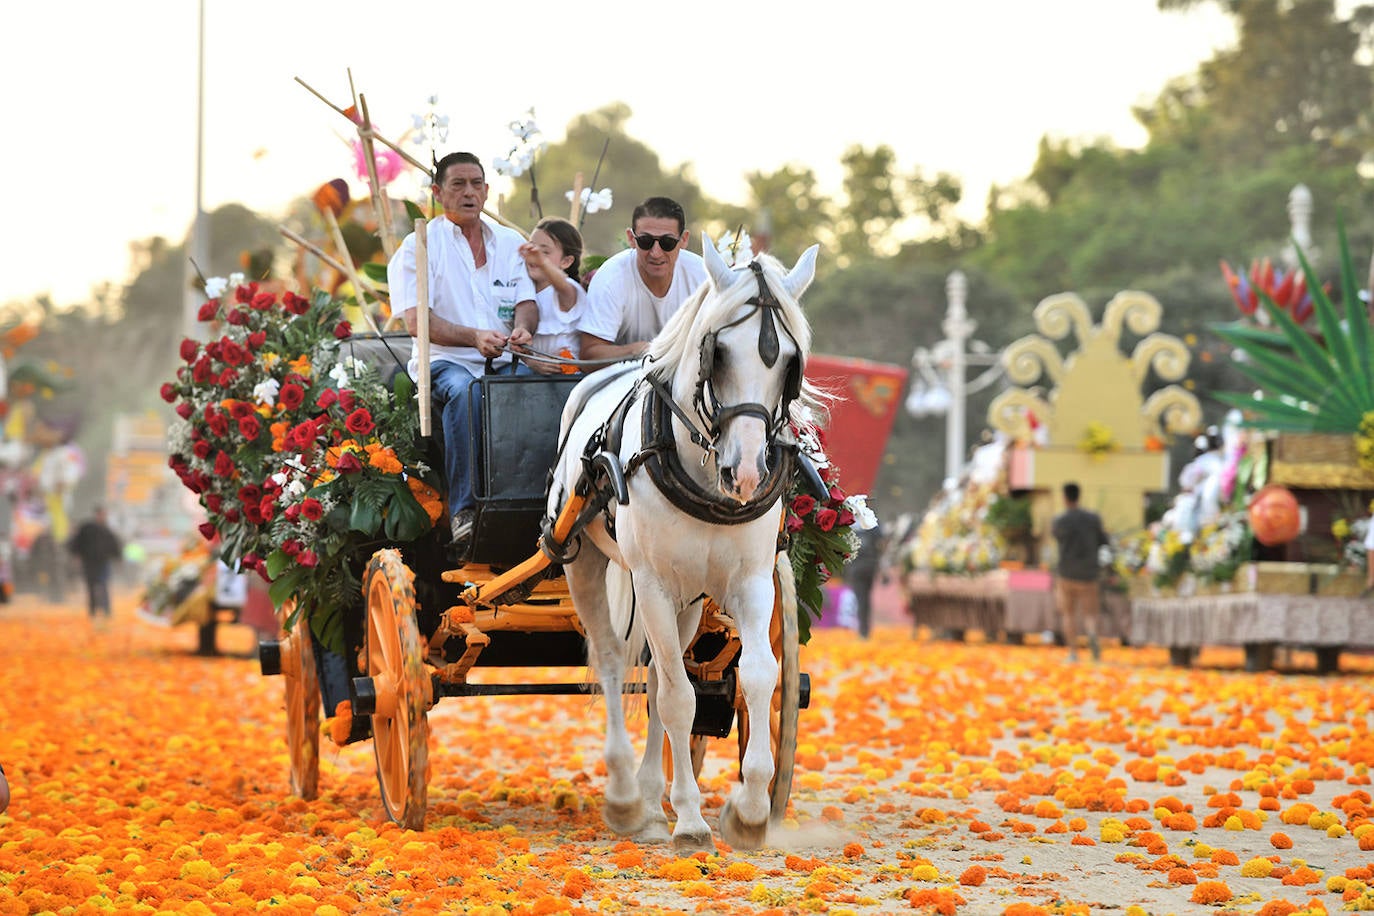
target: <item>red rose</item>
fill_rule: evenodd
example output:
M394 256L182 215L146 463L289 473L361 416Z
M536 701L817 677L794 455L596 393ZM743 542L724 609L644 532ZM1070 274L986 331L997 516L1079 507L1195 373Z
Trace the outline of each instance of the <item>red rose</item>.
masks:
M349 389L340 389L338 393L339 403L342 411L346 414L353 412L355 408L356 400L354 392Z
M206 423L212 434L218 437L225 437L228 433L228 420L224 414L220 412L213 412L207 411L206 419Z
M375 425L369 411L365 408L359 408L349 414L345 422L345 426L349 432L355 435L365 435L373 430Z
M170 404L176 401L177 397L177 392L175 387L170 383L164 383L160 388L160 395L164 401Z
M816 513L816 522L822 531L830 532L833 529L837 521L838 515L835 510L828 508L823 508Z
M237 381L239 376L237 371L231 368L227 368L219 375L218 384L222 387L229 388Z
M179 352L182 360L187 363L191 363L195 358L199 352L200 347L198 342L189 338L184 338L180 345Z
M816 504L816 500L811 496L804 494L800 494L793 499L791 503L791 510L798 516L804 518L812 512Z
M222 499L219 495L213 494L208 494L205 498L205 506L208 511L218 514L221 510L222 506Z
M301 513L300 506L297 504L290 504L283 512L283 514L286 519L291 522L296 522Z
M266 309L275 304L276 300L275 296L268 291L259 292L252 296L250 303L251 308L261 311Z
M209 442L202 439L194 443L192 449L193 453L199 458L203 460L208 459L212 448Z
M345 321L340 321L335 327L333 333L337 339L347 339L351 334L351 326L349 322Z
M246 438L250 440L256 439L261 431L261 425L257 415L250 414L239 419L238 426L240 433Z
M212 299L200 305L197 316L199 321L206 322L212 321L215 317L219 307L219 299Z
M279 391L278 398L281 404L289 410L293 410L299 407L304 401L304 391L299 384L287 382L289 383L282 385Z
M803 526L803 522L801 518L795 515L789 514L786 520L785 529L788 533L794 533L801 530Z
M224 513L224 517L228 522L235 523L239 521L241 517L239 510L236 508L229 508Z
M184 420L189 420L194 411L194 407L189 402L183 402L176 405L175 412Z
M255 485L250 484L242 487L237 491L237 496L241 503L246 507L255 505L261 501L262 497L261 489Z
M318 559L316 555L312 550L306 549L296 556L296 560L302 567L312 568L317 565Z
M214 463L214 469L215 475L222 478L227 477L233 472L234 466L231 458L225 452L221 451L217 453Z
M236 420L240 420L243 418L254 414L254 409L251 403L244 401L234 401L229 409L230 416Z
M855 521L855 517L850 509L842 507L838 511L838 516L837 524L841 526L852 526Z
M250 302L253 295L257 292L258 286L256 282L245 285L241 285L235 288L234 299L236 303L246 303Z
M231 366L237 366L249 361L250 358L244 349L232 341L226 340L222 342L220 349L220 358L227 364Z
M259 505L259 512L264 521L270 520L275 514L276 504L275 496L271 495L265 495L262 499Z
M837 504L842 503L846 497L843 491L839 487L833 486L829 488L829 498L831 502Z
M247 340L247 344L250 349L256 350L260 348L266 343L266 331L259 330L248 335Z
M202 384L209 382L213 376L211 361L207 358L203 356L192 366L192 377L194 382Z
M300 512L302 516L308 520L313 521L319 520L322 516L323 512L322 504L314 498L308 497L300 504Z
M338 402L338 394L336 390L331 388L326 388L320 395L315 405L324 411Z
M234 309L229 312L225 319L228 324L238 326L243 326L248 324L250 314L241 309Z
M342 474L354 473L362 470L363 466L352 451L346 451L339 458L336 468Z
M292 539L288 539L281 545L283 552L292 557L297 556L303 550L303 546L298 540Z
M208 522L203 522L198 527L200 534L207 540L213 540L217 533L217 530L214 525Z
M283 294L282 300L282 304L285 310L295 315L300 315L309 310L309 301L293 292L288 291Z

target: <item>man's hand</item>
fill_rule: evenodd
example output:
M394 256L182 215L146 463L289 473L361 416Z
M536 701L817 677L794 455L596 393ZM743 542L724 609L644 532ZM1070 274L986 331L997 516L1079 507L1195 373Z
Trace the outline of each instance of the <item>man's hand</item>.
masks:
M481 355L486 358L495 358L503 352L508 339L502 332L489 330L479 330L475 332L476 348Z
M527 328L517 325L511 333L508 338L510 345L518 347L527 347L532 341L532 333Z

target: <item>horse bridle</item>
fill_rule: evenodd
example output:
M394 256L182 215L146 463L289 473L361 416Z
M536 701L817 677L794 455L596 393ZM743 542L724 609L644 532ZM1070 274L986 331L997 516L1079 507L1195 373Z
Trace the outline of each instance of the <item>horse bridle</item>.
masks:
M736 416L751 415L759 417L768 429L770 440L779 435L787 424L789 406L800 394L803 368L801 364L800 347L782 315L781 305L769 287L761 266L756 260L748 264L757 279L758 293L743 304L755 306L734 321L706 334L701 342L699 371L693 401L698 416L707 428L708 438L712 441L718 438L724 425ZM779 324L792 342L797 353L789 365L781 401L776 413L763 404L752 402L722 406L716 397L712 384L717 334L749 319L756 311L760 312L758 352L765 365L772 369L780 355Z

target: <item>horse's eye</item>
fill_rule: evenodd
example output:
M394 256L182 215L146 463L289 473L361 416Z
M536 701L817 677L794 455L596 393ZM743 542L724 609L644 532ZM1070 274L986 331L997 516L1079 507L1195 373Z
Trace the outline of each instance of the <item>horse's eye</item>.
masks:
M728 352L724 347L717 346L714 351L713 358L713 373L728 364Z

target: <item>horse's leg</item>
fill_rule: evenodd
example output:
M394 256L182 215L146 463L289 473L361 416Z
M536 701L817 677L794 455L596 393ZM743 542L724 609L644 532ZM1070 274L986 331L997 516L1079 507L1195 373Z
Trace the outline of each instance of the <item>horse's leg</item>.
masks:
M667 841L670 836L667 817L662 803L666 785L665 781L663 751L664 731L656 696L658 685L657 664L650 664L648 668L646 691L648 708L647 739L637 778L640 796L645 808L645 824L637 837L641 842L656 843Z
M714 852L714 845L710 829L701 814L701 798L691 760L690 735L695 715L696 697L682 661L683 651L678 632L677 609L667 593L655 583L650 585L647 574L636 578L636 594L657 672L658 683L655 695L659 715L670 746L674 773L669 797L677 819L672 835L675 851L683 855L699 851Z
M732 792L722 810L718 821L723 839L736 849L757 849L763 845L770 812L769 787L775 770L770 733L772 700L779 676L779 667L772 650L769 634L773 596L771 579L754 576L732 595L734 603L727 605L734 615L741 642L741 653L737 671L751 726L741 765L741 782Z
M645 822L645 811L634 776L634 753L625 722L623 689L626 661L623 637L615 631L606 586L608 560L588 542L584 542L582 555L565 569L571 596L586 633L591 663L602 691L606 712L606 734L603 756L608 776L602 817L610 829L620 835L631 835L640 830Z

